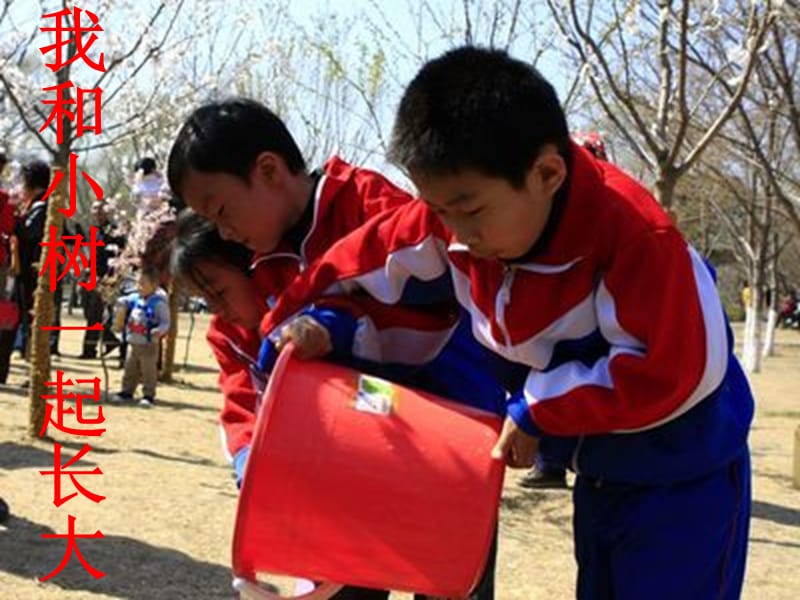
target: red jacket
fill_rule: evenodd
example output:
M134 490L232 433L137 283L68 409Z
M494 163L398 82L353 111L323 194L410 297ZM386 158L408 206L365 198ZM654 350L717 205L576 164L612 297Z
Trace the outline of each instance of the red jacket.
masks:
M4 264L8 256L10 245L10 239L14 231L14 220L13 209L8 194L4 191L0 189L0 267Z
M221 434L225 453L230 461L244 447L250 444L258 405L266 383L264 378L257 368L257 360L260 344L260 337L257 331L231 324L216 314L211 320L207 334L207 340L218 363L220 369L218 382L223 395L223 404L220 414Z
M265 312L299 272L323 253L333 243L358 227L371 217L389 209L393 209L409 201L412 197L378 173L352 166L334 156L324 165L323 172L314 192L313 220L298 250L283 244L273 252L256 255L251 266L253 278L265 302ZM224 447L231 458L250 443L260 398L264 388L264 380L255 367L260 345L259 332L232 325L215 315L210 324L207 338L220 366L219 384L223 394L223 406L220 417Z
M371 223L333 247L283 298L281 304L264 319L264 329L322 294L334 294L360 287L382 303L398 303L412 280L431 281L449 273L458 303L471 315L473 335L486 347L509 360L530 367L528 379L518 399L527 405L535 428L557 436L652 428L681 415L713 391L723 379L728 359L723 311L709 272L646 190L611 164L593 158L584 150L575 148L570 192L550 242L537 254L515 264L472 256L422 203L415 203ZM604 350L588 358L571 348L595 339ZM681 369L675 369L674 358L681 356Z
M452 284L451 294L469 315L473 336L483 345L512 364L528 368L526 381L512 391L508 412L521 427L533 434L549 433L573 444L572 464L577 471L608 480L653 483L691 479L727 464L744 450L753 404L747 382L732 353L724 314L711 273L643 186L609 163L597 159L574 145L570 187L552 223L552 234L523 259L513 262L477 258L458 242L425 205L418 201L374 220L335 245L285 291L279 304L265 317L264 330L322 295L363 290L384 304L406 302L413 287L416 301L428 283L447 275ZM566 436L582 436L577 445ZM398 352L404 348L404 340L397 339Z
M325 162L322 175L315 189L312 223L299 248L292 248L285 242L270 253L259 253L254 256L252 268L259 267L254 274L259 289L263 290L269 307L273 305L277 297L300 271L322 254L336 241L354 230L372 217L388 209L393 209L409 201L413 197L376 172L354 167L335 156Z

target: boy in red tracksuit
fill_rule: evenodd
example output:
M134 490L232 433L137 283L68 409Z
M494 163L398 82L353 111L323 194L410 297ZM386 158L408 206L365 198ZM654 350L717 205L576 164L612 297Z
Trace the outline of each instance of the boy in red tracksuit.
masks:
M375 172L351 166L335 156L320 171L307 172L305 162L293 138L281 120L264 106L242 98L201 106L187 120L179 132L168 159L168 180L173 192L200 215L215 223L222 237L245 245L256 252L252 264L254 283L268 307L273 305L289 282L334 243L376 215L393 210L411 201L411 196ZM208 335L223 370L220 381L226 398L222 425L228 434L227 445L240 478L246 460L260 391L251 376L252 336L216 318ZM444 309L440 319L421 314L419 321L450 334L454 327L454 316ZM310 316L330 329L335 340L342 325L331 312L317 310ZM380 342L352 353L363 358L381 360ZM476 598L492 599L493 579L490 575ZM353 597L347 592L342 598L386 598L386 592L368 592ZM424 347L428 337L420 336L416 349ZM347 354L351 349L355 334L347 338Z
M201 106L192 113L178 133L168 160L168 178L172 191L200 215L215 223L222 237L247 246L256 253L251 260L251 275L266 310L294 277L334 242L356 228L374 215L407 202L412 197L377 173L351 166L337 157L331 158L321 170L308 173L300 150L282 121L265 106L247 99L233 99ZM255 419L253 400L262 390L252 390L247 376L235 367L240 351L251 358L252 334L230 329L223 317L212 321L208 336L215 348L231 358L222 360L233 372L230 393L226 393L222 415L227 447L241 475ZM223 370L220 383L225 392L228 378ZM231 345L225 340L235 336L237 342Z
M469 315L472 333L480 343L515 367L526 366L526 376L509 390L508 415L493 455L513 466L529 466L541 439L551 445L547 455L576 471L573 522L579 598L739 598L744 574L751 495L747 437L753 412L753 397L732 349L732 338L711 272L646 189L628 175L570 141L566 119L552 86L532 67L501 52L465 46L427 63L404 92L393 131L392 158L409 173L424 199L377 218L338 243L287 290L261 327L267 332L320 295L363 290L384 303L401 303L425 293L425 284L447 274L453 286L449 292Z

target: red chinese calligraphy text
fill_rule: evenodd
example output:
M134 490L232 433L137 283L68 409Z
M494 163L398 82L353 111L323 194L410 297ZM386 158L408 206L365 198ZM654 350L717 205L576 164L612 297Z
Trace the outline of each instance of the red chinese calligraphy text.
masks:
M88 444L84 444L80 451L64 465L61 464L61 452L62 446L55 442L54 453L54 470L47 471L45 470L39 472L43 475L54 475L54 497L53 502L56 507L59 507L74 497L80 492L83 496L97 504L106 498L90 491L85 488L77 481L76 476L81 475L99 475L103 473L99 466L91 470L68 470L72 465L83 457L92 447ZM61 480L63 476L69 476L73 485L78 491L67 496L63 496L61 490Z
M56 370L56 381L45 382L45 387L56 387L55 394L42 394L42 400L55 400L55 404L48 402L42 427L39 433L40 438L45 434L47 427L51 424L64 433L76 435L99 436L105 432L105 428L81 428L73 427L64 423L64 416L69 415L74 415L74 422L79 425L97 425L105 422L102 406L98 406L97 416L92 418L84 416L84 400L90 399L97 404L101 399L100 378L86 379L76 379L77 384L91 383L93 390L91 394L83 394L79 392L64 393L64 387L76 385L71 379L64 380L64 371ZM67 405L64 400L75 400L75 407Z
M53 577L63 570L68 563L73 553L76 555L81 564L94 578L99 579L105 576L105 573L95 568L87 562L81 553L77 544L77 538L102 538L106 537L98 530L93 534L76 534L74 524L76 519L73 515L69 515L68 534L41 534L41 537L46 539L63 538L67 539L67 547L63 558L60 564L50 573L43 577L39 578L40 581L45 581Z

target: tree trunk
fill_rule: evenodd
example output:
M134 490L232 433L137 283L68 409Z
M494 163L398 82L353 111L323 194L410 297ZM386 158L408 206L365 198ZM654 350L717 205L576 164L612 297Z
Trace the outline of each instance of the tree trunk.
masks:
M769 301L767 309L767 318L762 351L762 357L766 358L774 355L774 340L778 317L777 260L777 242L773 236L772 241L772 246L769 252L769 264L767 270L767 282L769 294Z
M745 321L743 333L742 348L742 366L748 373L753 371L755 347L755 323L757 319L752 307L752 303L748 303L745 307Z
M667 168L661 168L654 186L654 193L655 197L664 209L670 216L677 225L677 215L674 209L674 205L675 189L677 184L678 178L677 174Z
M778 315L774 301L773 299L769 305L763 339L762 357L764 358L774 356L774 341ZM773 296L775 292L773 288L772 292Z
M761 351L763 332L763 319L762 308L764 301L763 292L765 280L765 258L768 250L762 245L758 250L753 263L748 283L750 290L749 302L745 306L746 316L742 355L742 365L747 373L759 373L761 368Z
M742 356L742 364L746 372L751 373L756 373L760 372L761 362L760 345L762 329L760 315L761 293L759 287L753 286L751 289L751 296L749 304L746 308L746 317Z
M171 382L174 369L177 337L178 329L178 318L180 298L180 287L174 279L169 286L169 298L170 328L166 338L162 363L162 367L159 380L163 382Z
M195 314L194 308L191 304L189 307L189 317L190 321L188 330L186 336L183 364L184 371L188 365L188 360L191 341L196 319Z
M30 327L30 374L28 434L33 437L37 437L43 426L47 402L41 397L48 392L45 383L51 378L50 366L51 367L49 342L50 332L41 330L43 326L53 325L54 315L53 291L50 290L48 273L38 277L34 297L33 318ZM63 220L63 215L57 210L62 207L63 183L47 200L47 213L44 232L44 239L48 239L51 226L56 226L60 238ZM43 247L37 269L41 271L41 266L46 258L48 249ZM62 165L61 171L66 172Z
M742 353L742 366L747 373L759 373L761 368L762 306L762 293L765 277L765 268L764 259L766 255L766 249L762 244L754 256L751 266L747 284L750 291L748 298L742 298L745 303L746 317Z

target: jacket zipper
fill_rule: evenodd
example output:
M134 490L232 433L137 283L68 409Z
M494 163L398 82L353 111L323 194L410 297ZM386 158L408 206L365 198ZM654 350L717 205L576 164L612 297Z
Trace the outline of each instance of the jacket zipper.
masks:
M510 299L510 292L513 282L514 272L512 267L504 266L504 274L500 289L496 297L495 313L496 317L496 322L503 337L503 345L510 348L510 338L505 321L505 311Z
M496 304L495 308L496 316L496 321L503 336L503 342L506 347L510 347L510 338L505 321L505 310L510 300L510 293L514 275L514 268L511 266L504 266L504 272L502 284L496 298ZM576 474L580 474L578 466L579 455L584 438L584 436L580 436L579 438L571 460L573 470Z

